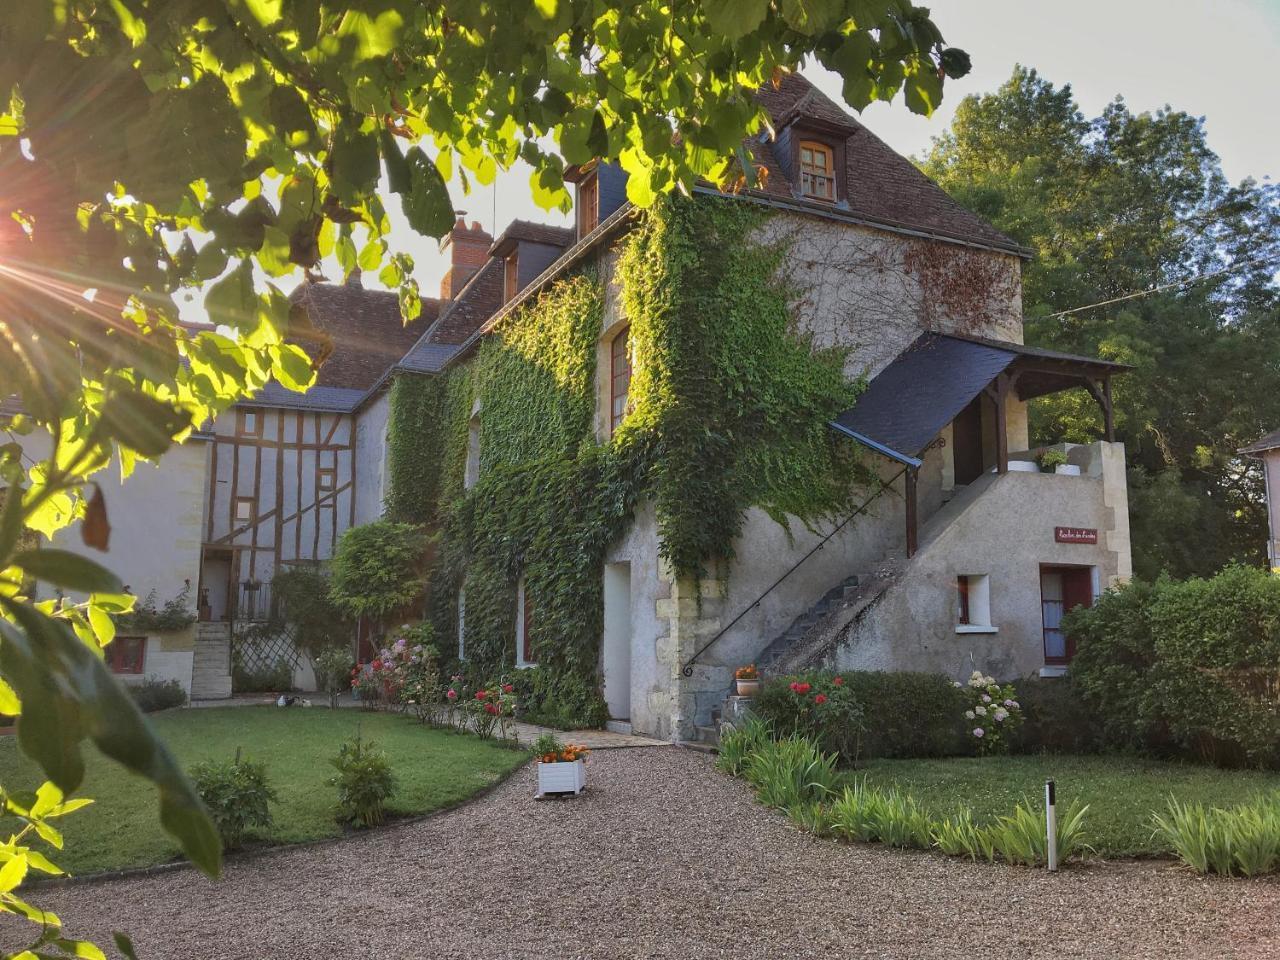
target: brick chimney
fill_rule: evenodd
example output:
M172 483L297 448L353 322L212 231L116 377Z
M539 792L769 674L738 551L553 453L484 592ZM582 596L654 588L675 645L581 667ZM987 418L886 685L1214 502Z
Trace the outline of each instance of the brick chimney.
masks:
M441 300L453 300L465 284L486 262L493 239L482 227L478 221L474 221L468 226L460 211L456 223L450 232L441 242L440 249L442 253L447 252L450 258L450 266L441 280L440 295Z

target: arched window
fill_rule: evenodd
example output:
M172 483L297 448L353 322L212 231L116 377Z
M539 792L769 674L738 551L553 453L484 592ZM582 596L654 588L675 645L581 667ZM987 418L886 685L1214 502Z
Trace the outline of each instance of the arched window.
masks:
M628 400L629 386L632 372L629 325L617 333L611 342L610 353L610 434L614 431L629 411Z
M836 197L833 155L832 149L827 145L812 141L801 141L800 146L800 163L801 191L804 196L825 201L834 201Z

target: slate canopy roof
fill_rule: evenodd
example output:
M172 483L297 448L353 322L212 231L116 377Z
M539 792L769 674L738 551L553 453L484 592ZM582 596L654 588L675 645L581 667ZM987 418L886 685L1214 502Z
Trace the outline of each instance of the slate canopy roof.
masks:
M1019 371L1015 389L1023 400L1082 385L1088 378L1105 378L1131 369L1123 364L1034 348L1015 343L939 333L923 334L876 375L853 407L838 416L830 426L884 455L916 468L925 449L955 417L1005 371Z

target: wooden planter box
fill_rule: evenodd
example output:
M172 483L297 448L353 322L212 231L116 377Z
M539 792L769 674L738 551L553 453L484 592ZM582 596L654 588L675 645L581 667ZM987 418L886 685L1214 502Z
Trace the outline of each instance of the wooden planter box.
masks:
M536 799L542 799L551 794L580 794L585 787L585 764L583 760L571 762L537 763L537 788Z

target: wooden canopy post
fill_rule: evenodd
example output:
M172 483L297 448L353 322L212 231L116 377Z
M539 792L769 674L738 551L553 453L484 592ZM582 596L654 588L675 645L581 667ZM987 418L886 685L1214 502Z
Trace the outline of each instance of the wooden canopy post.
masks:
M987 391L994 401L996 409L995 414L997 469L1000 474L1008 473L1007 400L1013 381L1007 373L1002 372L997 377L992 387L988 386Z
M905 476L906 545L907 559L911 558L916 553L918 545L918 468L908 466Z
M1105 439L1109 442L1115 442L1113 402L1111 388L1111 378L1108 374L1103 380Z

